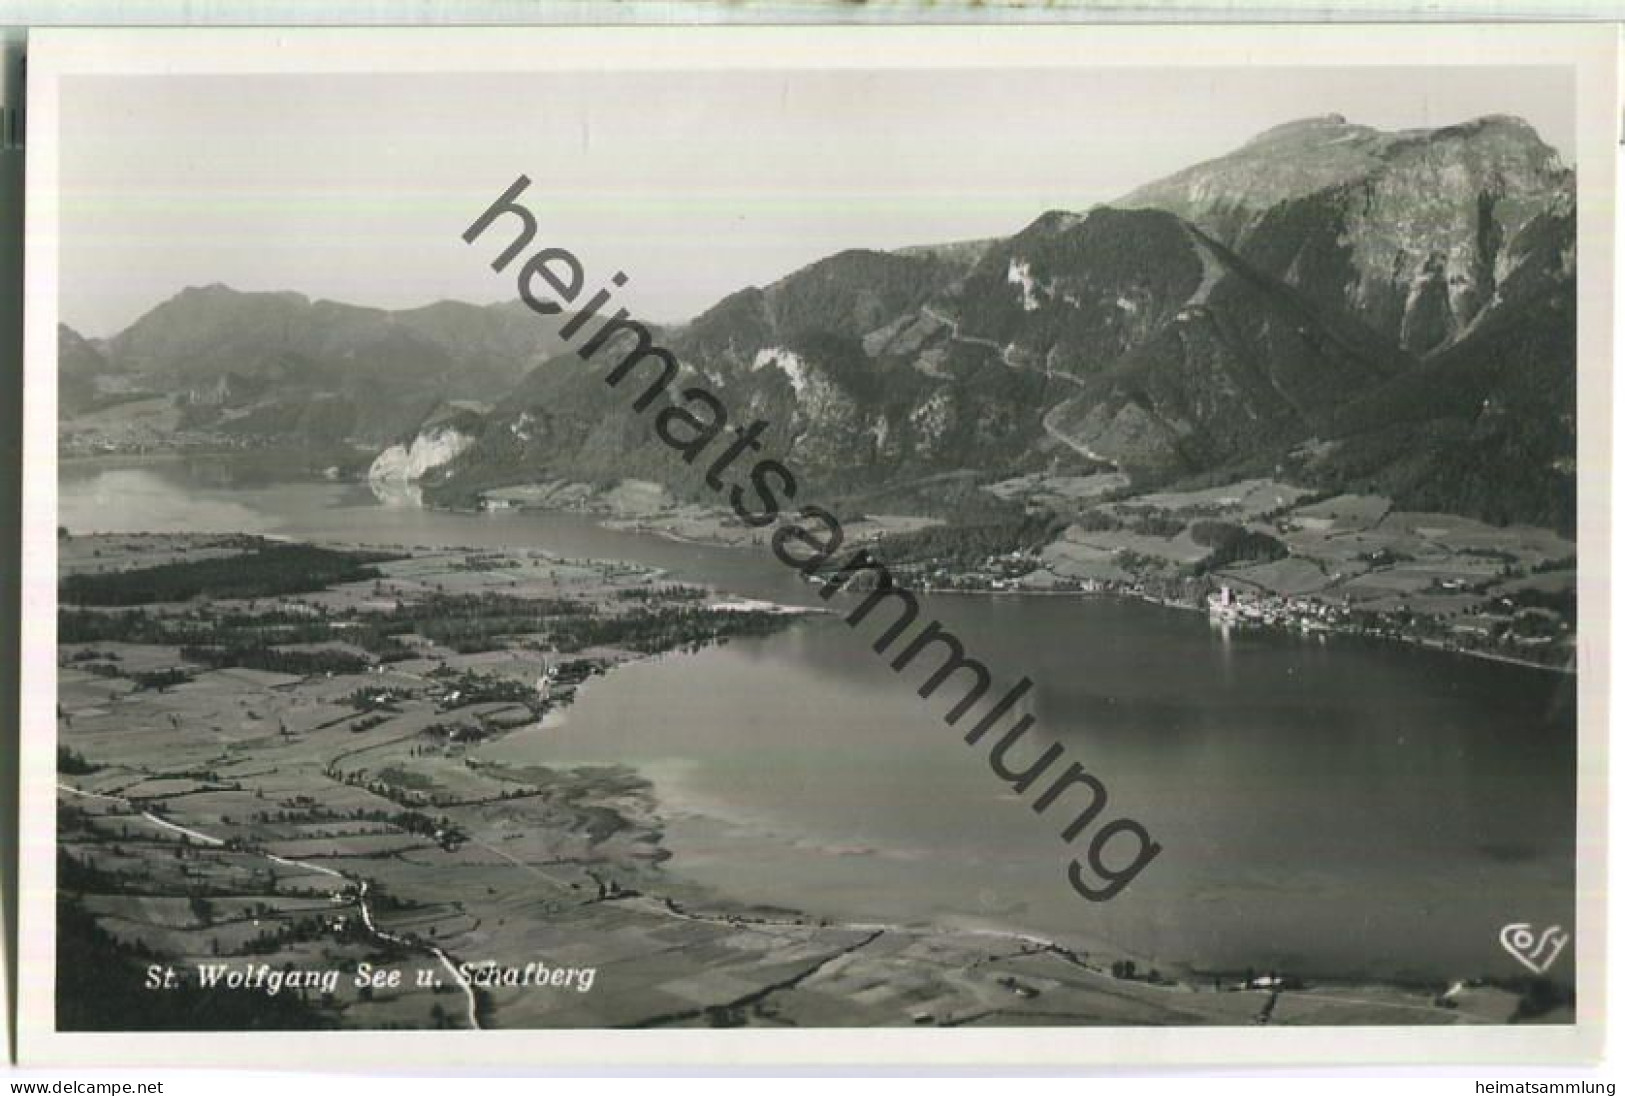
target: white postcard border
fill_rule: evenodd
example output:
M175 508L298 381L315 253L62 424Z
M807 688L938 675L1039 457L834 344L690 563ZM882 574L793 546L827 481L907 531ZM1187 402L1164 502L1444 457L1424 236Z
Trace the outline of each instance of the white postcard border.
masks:
M1617 32L1607 25L1220 27L723 27L44 30L30 41L23 511L19 1048L25 1064L270 1066L330 1070L378 1068L499 1069L506 1067L931 1065L940 1067L1430 1063L1525 1064L1594 1061L1603 1047L1609 567L1616 131L1619 123ZM1560 65L1575 70L1579 287L1580 590L1577 920L1577 1024L1570 1026L1306 1028L1080 1028L605 1031L501 1030L477 1032L61 1033L54 1030L57 375L59 85L65 76L90 74L405 73L587 70L610 65L636 69L895 68Z

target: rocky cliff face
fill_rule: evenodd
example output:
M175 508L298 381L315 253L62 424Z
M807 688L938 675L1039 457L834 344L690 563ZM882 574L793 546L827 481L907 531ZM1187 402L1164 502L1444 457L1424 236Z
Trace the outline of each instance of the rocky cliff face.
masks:
M473 445L477 438L450 425L442 424L425 427L407 444L396 444L382 451L374 460L368 471L368 480L400 483L416 483L433 471L449 464Z
M1135 191L1120 204L1165 209L1185 217L1250 262L1323 305L1348 310L1413 353L1432 353L1457 341L1496 299L1514 241L1538 218L1563 215L1573 202L1573 174L1530 126L1515 117L1491 116L1437 130L1385 134L1333 116L1278 127L1233 153Z

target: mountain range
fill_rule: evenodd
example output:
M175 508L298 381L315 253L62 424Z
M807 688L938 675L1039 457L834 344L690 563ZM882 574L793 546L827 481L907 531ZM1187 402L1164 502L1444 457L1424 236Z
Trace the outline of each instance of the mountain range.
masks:
M182 428L209 430L249 439L298 443L379 442L413 430L447 401L500 398L530 369L562 352L566 342L518 301L484 307L448 300L409 310L389 311L309 298L296 292L239 292L219 284L187 289L150 311L111 339L92 342L64 325L59 331L61 412L71 417L132 391L169 395L182 407Z
M1401 506L1572 530L1575 522L1575 176L1526 122L1498 115L1429 131L1382 132L1332 115L1277 126L1239 148L1086 211L1048 211L1009 237L893 251L841 251L765 287L746 287L657 338L741 420L767 420L766 448L788 455L803 479L856 503L909 490L923 507L952 505L933 485L1035 472L1126 471L1138 487L1268 473L1327 490L1384 493ZM122 386L164 393L183 405L182 425L270 441L399 444L458 404L470 442L424 481L428 498L466 504L491 487L548 479L655 478L688 495L690 472L652 437L653 414L632 414L625 394L602 384L606 353L587 366L557 336L561 320L537 317L518 303L483 307L446 302L399 313L216 286L182 292L112 339L96 343L62 329L61 406L71 417Z

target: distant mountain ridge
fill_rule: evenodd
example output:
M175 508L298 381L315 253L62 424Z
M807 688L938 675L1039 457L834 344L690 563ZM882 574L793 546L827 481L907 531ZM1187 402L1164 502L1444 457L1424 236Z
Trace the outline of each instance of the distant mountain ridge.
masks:
M183 290L98 347L64 326L59 337L65 378L75 377L75 406L83 404L82 388L96 376L117 373L128 382L173 396L184 405L183 425L244 436L300 442L364 441L386 442L414 429L426 415L446 401L498 398L527 372L564 349L565 341L518 302L484 306L448 301L396 312L308 298L295 292L241 292L219 284Z
M1229 154L1193 166L1089 212L1049 211L1010 237L886 251L844 250L764 286L739 289L688 323L654 332L682 363L683 387L700 381L728 405L734 421L767 420L766 448L789 457L808 481L855 498L951 476L1001 477L1032 471L1125 470L1138 485L1276 472L1325 489L1381 491L1401 505L1574 527L1574 174L1525 122L1497 115L1435 130L1387 133L1334 116L1278 125ZM492 405L467 448L423 479L427 498L466 505L490 488L551 478L660 480L681 493L685 470L621 393L601 383L613 346L588 365L556 338L559 323L511 306L438 305L399 314L215 289L184 293L106 344L107 368L231 386L270 376L336 399L399 391L349 436L398 436L429 413L404 395L481 399Z

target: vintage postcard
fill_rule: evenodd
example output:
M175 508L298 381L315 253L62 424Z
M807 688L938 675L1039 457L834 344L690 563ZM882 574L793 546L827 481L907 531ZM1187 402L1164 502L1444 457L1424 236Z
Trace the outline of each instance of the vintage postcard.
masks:
M1616 46L1612 27L826 28L39 32L30 45L21 1035L24 1061L255 1065L703 1063L1129 1064L1588 1061L1600 1052Z

